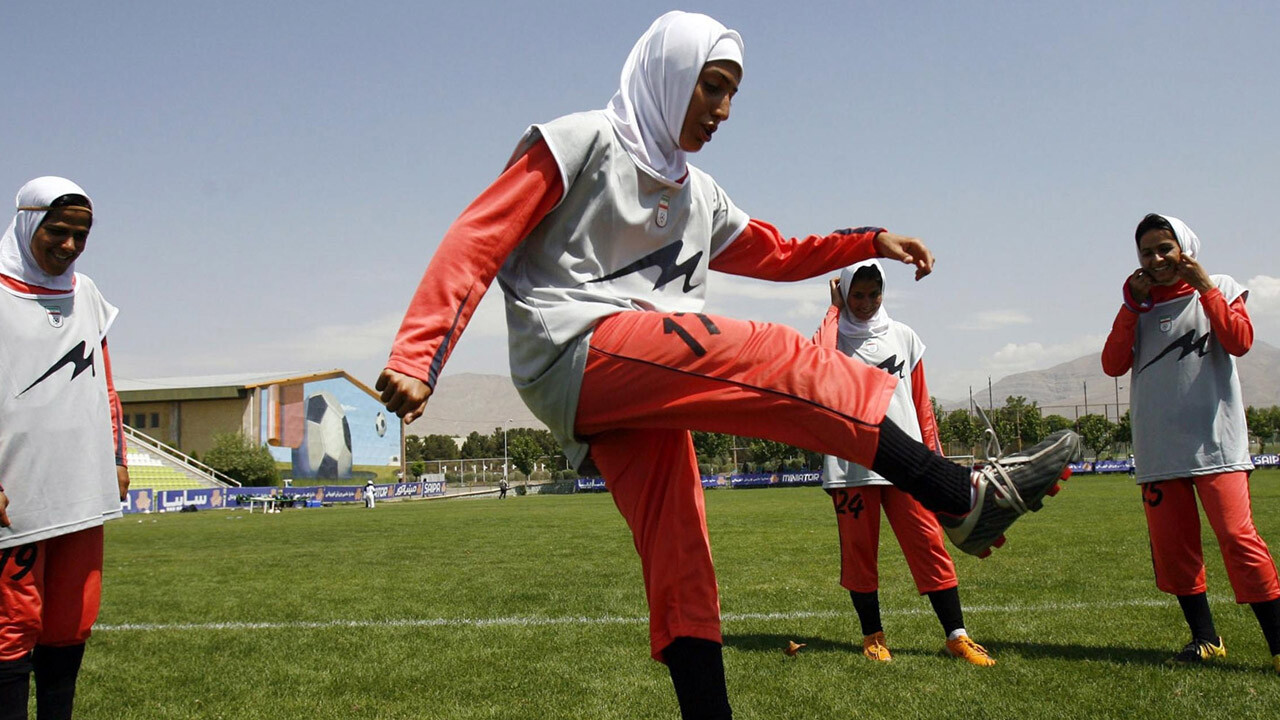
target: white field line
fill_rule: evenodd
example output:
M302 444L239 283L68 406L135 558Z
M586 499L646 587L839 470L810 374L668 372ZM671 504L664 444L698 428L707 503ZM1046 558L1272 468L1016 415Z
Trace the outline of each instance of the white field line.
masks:
M186 623L144 623L98 624L93 627L95 632L225 631L348 628L428 628L437 627L460 628L568 626L647 624L648 617L605 616L595 617L575 616L553 617L514 616L491 618L434 618L412 619L236 622ZM1175 606L1171 600L1152 598L1146 599L1051 603L1024 605L981 605L964 607L967 613L1033 613L1149 607ZM753 621L784 621L843 617L852 613L852 609L845 611L797 611L766 613L727 613L722 616L724 624ZM883 610L883 615L894 616L930 614L931 608ZM1231 602L1230 598L1214 598L1214 602Z

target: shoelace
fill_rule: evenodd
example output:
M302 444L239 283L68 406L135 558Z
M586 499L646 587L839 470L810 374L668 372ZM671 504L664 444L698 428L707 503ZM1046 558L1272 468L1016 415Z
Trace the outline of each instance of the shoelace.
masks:
M985 648L971 639L970 637L961 635L958 639L961 647L967 648L984 657L990 657Z
M975 404L978 415L986 426L983 432L985 464L978 472L988 478L995 488L997 502L1001 501L1019 514L1026 514L1029 509L1000 461L1004 457L998 437L990 420L980 406Z

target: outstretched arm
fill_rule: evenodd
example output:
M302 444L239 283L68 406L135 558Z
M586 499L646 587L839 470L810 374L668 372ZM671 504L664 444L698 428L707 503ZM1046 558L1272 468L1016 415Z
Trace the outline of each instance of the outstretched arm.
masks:
M842 268L857 262L875 257L897 260L916 266L916 278L920 279L931 271L934 259L930 251L919 239L888 233L881 228L869 227L839 230L827 235L811 235L805 238L786 238L772 224L752 218L737 238L711 260L709 268L725 273L783 282L803 280Z
M409 423L422 414L443 366L480 301L505 259L558 202L564 191L556 161L543 141L538 142L511 166L470 205L450 227L431 260L416 291L395 340L387 365L375 384L386 407Z

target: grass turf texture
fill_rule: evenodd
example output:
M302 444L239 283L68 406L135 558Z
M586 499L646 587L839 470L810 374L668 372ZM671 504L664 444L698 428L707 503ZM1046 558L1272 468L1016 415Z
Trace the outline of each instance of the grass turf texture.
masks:
M665 667L650 661L640 569L627 529L607 494L472 501L437 501L285 511L277 516L228 511L131 517L108 524L103 610L81 674L77 715L91 718L380 718L673 718L679 716ZM1204 526L1211 602L1230 655L1221 665L1172 669L1161 663L1188 639L1176 602L1155 590L1138 491L1127 477L1074 477L1059 496L1010 530L1009 543L984 562L955 552L969 631L1000 663L986 670L942 656L943 637L926 599L917 595L888 527L882 527L881 596L893 664L879 666L861 657L858 625L846 592L839 587L835 522L829 499L817 488L707 492L708 520L721 585L728 683L736 717L985 718L1275 717L1280 687L1256 621L1247 606L1235 606L1212 533ZM1253 480L1254 513L1261 532L1280 550L1280 471L1258 471ZM796 658L781 652L791 639L809 644Z

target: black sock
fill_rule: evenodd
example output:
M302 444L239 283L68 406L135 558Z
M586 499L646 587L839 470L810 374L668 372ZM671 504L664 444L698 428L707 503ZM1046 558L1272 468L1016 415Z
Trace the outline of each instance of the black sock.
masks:
M0 661L0 720L27 720L28 716L27 711L30 687L30 675L32 668L30 654L20 659L8 661Z
M1273 656L1280 653L1280 599L1250 604L1261 626L1270 652Z
M727 688L725 680L721 645L709 640L690 637L678 637L663 650L663 657L672 679L683 720L728 720L732 718L732 713L727 697Z
M878 590L865 593L850 591L849 593L859 619L863 635L868 636L883 630L878 597Z
M1216 644L1219 639L1214 624L1205 592L1192 595L1181 595L1177 597L1187 623L1191 631L1193 640L1205 640Z
M967 514L971 510L972 484L970 471L934 453L921 443L913 439L886 417L879 426L879 442L871 469L914 497L928 510L959 516Z
M964 627L963 615L957 586L948 589L935 591L927 593L934 610L948 638L952 632Z
M84 644L59 647L37 645L33 653L33 663L35 677L37 720L71 720L77 678L85 648Z

